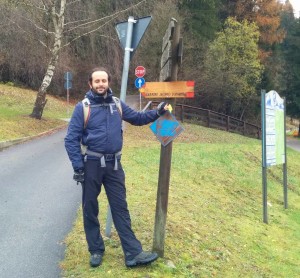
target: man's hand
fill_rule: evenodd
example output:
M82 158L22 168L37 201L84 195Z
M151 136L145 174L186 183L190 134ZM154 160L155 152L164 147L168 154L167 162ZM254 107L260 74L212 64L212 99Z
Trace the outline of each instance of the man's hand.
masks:
M74 171L73 179L78 182L76 183L78 184L79 182L82 183L84 182L84 172L81 168L80 170Z
M161 102L157 107L157 113L160 117L161 116L168 110L168 105L169 107L168 103L164 102Z

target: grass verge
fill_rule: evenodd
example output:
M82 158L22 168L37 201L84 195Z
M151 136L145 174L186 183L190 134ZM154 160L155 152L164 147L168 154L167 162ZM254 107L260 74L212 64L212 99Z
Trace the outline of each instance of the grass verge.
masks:
M44 110L43 117L40 121L29 117L29 115L32 111L37 92L32 90L22 89L17 87L0 84L0 112L1 124L0 141L10 140L34 135L42 133L59 126L68 124L62 119L67 117L67 103L49 95L47 97L48 100Z
M106 239L106 252L101 268L91 269L88 263L89 259L82 222L81 210L79 209L78 218L66 240L67 247L65 260L61 264L63 271L63 277L296 277L300 272L299 237L300 222L299 173L300 162L299 153L288 149L289 209L283 210L282 173L280 165L268 169L268 199L269 225L262 223L261 160L261 148L260 141L221 131L185 124L185 131L174 141L165 245L165 257L160 259L151 266L128 269L124 266L123 254L115 229L111 239ZM127 124L125 132L125 146L122 160L126 175L127 193L133 228L145 249L151 249L153 236L160 147L148 127L133 127ZM105 192L99 196L100 206L100 220L104 234L107 204Z

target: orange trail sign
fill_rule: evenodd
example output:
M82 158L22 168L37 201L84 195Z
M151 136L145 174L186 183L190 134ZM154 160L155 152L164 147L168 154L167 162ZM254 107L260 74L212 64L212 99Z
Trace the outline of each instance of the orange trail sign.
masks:
M139 89L142 95L146 98L193 98L194 96L194 86L195 82L193 81L173 81L169 82L146 82L144 86L143 87Z

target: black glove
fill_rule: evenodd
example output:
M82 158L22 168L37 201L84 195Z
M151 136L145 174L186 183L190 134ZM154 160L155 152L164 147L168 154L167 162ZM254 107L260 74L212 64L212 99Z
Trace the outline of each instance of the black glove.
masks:
M157 107L157 113L160 117L161 116L167 111L165 108L166 104L167 105L169 104L165 102L161 102Z
M84 172L81 168L80 170L74 171L73 179L78 182L76 183L78 184L79 182L82 183L84 182Z

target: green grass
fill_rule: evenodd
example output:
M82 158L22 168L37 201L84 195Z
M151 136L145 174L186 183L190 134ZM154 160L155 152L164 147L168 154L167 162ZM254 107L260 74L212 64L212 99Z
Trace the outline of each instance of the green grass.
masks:
M78 217L72 230L66 238L66 257L61 263L64 277L184 277L299 277L300 269L300 173L300 154L288 148L288 195L289 207L286 211L283 206L282 174L281 166L275 166L268 169L268 207L269 225L262 222L262 203L261 148L260 141L233 134L184 123L185 131L174 141L173 149L164 256L150 266L128 269L124 266L123 254L118 237L114 228L110 239L105 239L106 251L101 267L94 269L89 268L89 257L82 222L81 209L78 210ZM133 228L146 251L152 248L160 151L160 145L148 127L133 127L127 124L125 131L125 140L122 161L126 174L127 193ZM64 123L61 119L66 117L66 103L49 96L42 121L29 118L37 92L17 88L10 86L0 85L0 141L32 135L60 126ZM107 206L106 194L102 192L99 198L101 230L104 235Z
M61 119L67 117L67 103L48 95L47 97L48 101L45 107L42 120L37 120L30 117L29 116L32 112L37 92L33 91L34 90L21 89L17 87L0 84L0 112L1 124L0 141L4 141L23 137L32 136L66 124L67 123Z
M280 166L273 167L268 170L268 206L269 224L264 224L262 220L261 149L260 141L221 131L185 124L185 130L173 143L172 163L165 245L165 256L146 268L128 269L124 266L122 250L115 229L111 239L106 239L106 251L102 266L96 269L91 269L88 264L89 258L82 225L81 209L72 231L66 239L66 257L61 265L64 271L63 277L296 277L300 272L300 232L300 199L299 194L300 177L299 172L300 162L299 153L288 149L288 161L289 207L286 211L283 207L282 172ZM126 175L127 193L133 228L146 250L152 248L160 149L160 145L147 127L132 127L127 124L125 132L125 146L122 160ZM104 235L107 201L103 191L99 197L100 205L100 220ZM168 267L170 260L176 268Z

